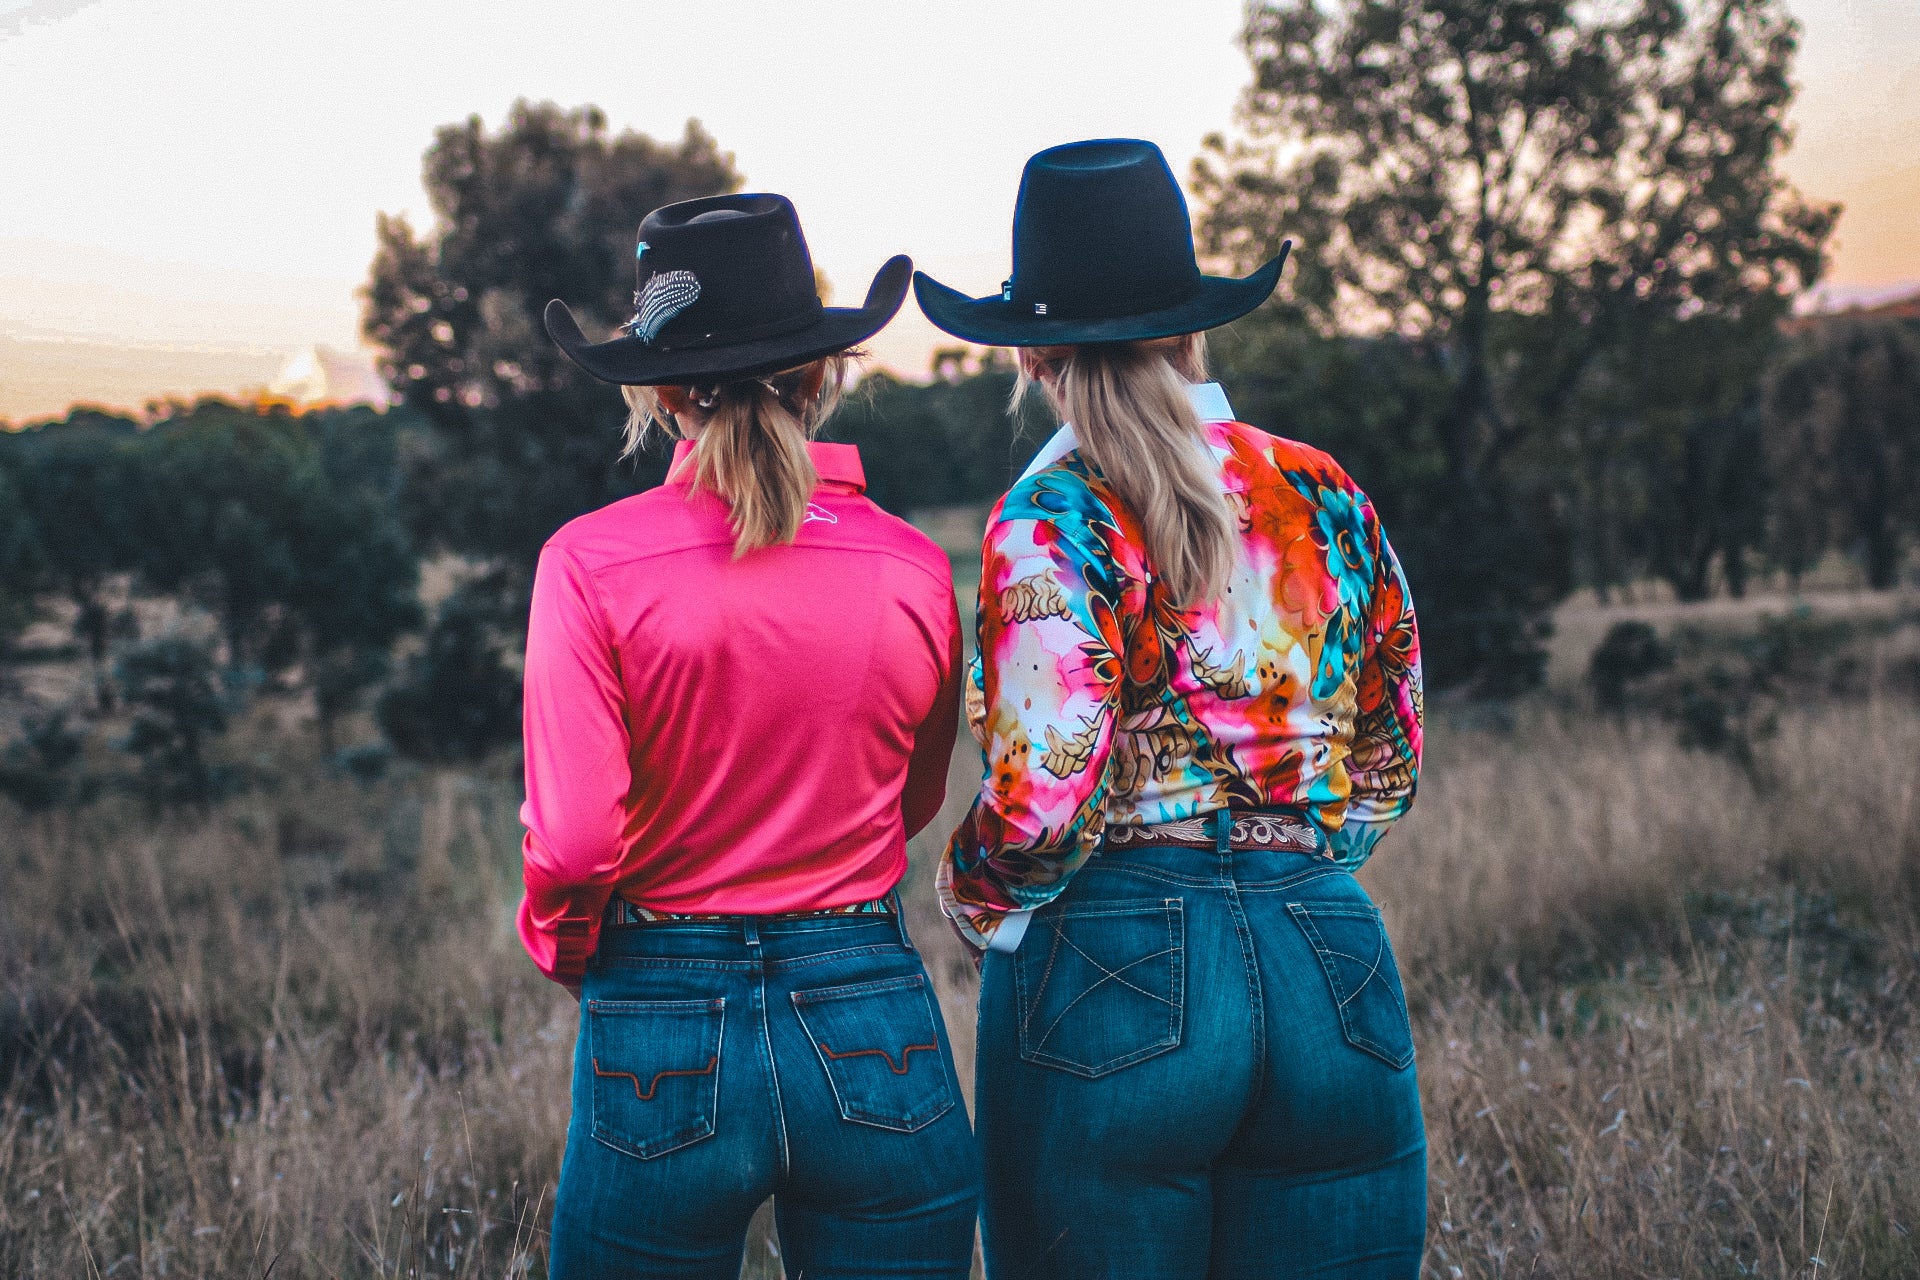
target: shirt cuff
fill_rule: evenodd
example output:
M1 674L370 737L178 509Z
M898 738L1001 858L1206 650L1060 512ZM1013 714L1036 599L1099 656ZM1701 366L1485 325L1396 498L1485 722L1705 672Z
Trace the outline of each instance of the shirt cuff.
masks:
M989 938L987 950L1010 955L1017 950L1028 928L1033 912L1029 910L1015 910L1003 916Z
M563 918L557 925L554 964L549 976L555 981L567 986L578 986L584 977L587 965L597 945L598 920Z

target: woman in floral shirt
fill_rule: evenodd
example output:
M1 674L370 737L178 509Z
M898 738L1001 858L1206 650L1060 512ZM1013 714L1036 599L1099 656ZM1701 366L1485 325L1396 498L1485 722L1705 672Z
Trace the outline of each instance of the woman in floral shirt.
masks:
M1023 382L1038 382L1065 423L988 519L969 710L988 773L940 868L941 897L962 938L985 951L977 1071L977 1123L987 1179L985 1238L990 1276L1417 1275L1424 1227L1425 1147L1404 997L1379 913L1351 875L1413 798L1422 738L1419 645L1405 580L1369 500L1327 454L1237 422L1218 387L1204 382L1202 330L1253 309L1272 291L1282 259L1240 282L1198 275L1179 189L1150 143L1103 141L1056 148L1030 160L1015 215L1015 271L999 297L973 301L918 276L920 304L937 325L968 340L1021 347Z

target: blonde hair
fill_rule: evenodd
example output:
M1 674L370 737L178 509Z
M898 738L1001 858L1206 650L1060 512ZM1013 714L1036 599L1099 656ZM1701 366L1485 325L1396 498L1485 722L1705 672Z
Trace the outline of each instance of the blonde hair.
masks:
M697 407L689 412L700 422L697 433L682 432L662 407L656 387L628 385L621 387L630 411L624 430L623 460L638 450L655 428L677 438L693 437L692 491L710 490L729 506L735 558L761 547L792 542L800 529L818 477L806 446L838 405L857 353L843 352L765 377L683 388Z
M1226 588L1237 550L1237 521L1221 489L1200 418L1190 402L1185 383L1205 381L1205 342L1201 333L1170 338L1107 344L1024 349L1014 395L1015 405L1037 380L1059 418L1073 426L1080 450L1142 526L1149 564L1180 606L1190 607L1219 598Z

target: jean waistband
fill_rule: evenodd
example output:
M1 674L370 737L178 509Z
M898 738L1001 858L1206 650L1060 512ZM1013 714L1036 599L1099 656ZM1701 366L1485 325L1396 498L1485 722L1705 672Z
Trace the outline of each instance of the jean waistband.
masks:
M814 911L752 915L734 914L666 915L601 929L597 957L726 960L791 959L818 951L892 940L909 951L915 951L896 890L883 899ZM605 922L612 925L617 918L611 905Z

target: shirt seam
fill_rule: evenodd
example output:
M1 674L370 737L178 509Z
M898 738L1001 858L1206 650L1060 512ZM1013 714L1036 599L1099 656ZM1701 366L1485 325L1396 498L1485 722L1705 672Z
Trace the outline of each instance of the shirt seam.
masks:
M611 613L593 571L572 547L561 546L558 551L580 571L590 594L589 602L595 615L596 637L604 647L617 679L621 676L618 647L614 641Z
M711 538L666 549L653 549L592 566L587 565L572 547L563 544L559 549L591 576L658 558L690 551L731 544L731 539ZM915 569L937 583L941 581L939 574L934 570L897 551L885 548L836 545L829 544L806 549L815 549L885 557ZM951 587L951 565L944 585Z

